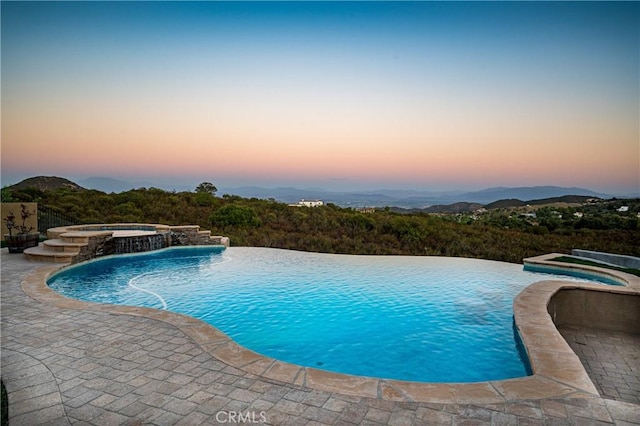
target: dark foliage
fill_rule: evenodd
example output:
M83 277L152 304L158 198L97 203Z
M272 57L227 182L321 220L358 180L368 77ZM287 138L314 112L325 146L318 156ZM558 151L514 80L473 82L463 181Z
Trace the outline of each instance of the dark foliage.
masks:
M0 415L0 426L8 426L8 399L6 390L3 382L0 382L0 400L1 402L0 406L1 410Z
M455 215L399 214L387 209L364 213L330 204L316 208L292 207L275 201L226 195L218 197L209 192L172 192L154 188L144 188L109 194L93 190L79 192L62 188L49 192L11 191L11 198L23 201L35 201L84 223L136 222L177 225L196 224L217 234L229 236L233 245L259 246L334 253L394 255L428 255L484 258L519 263L523 258L551 252L568 253L574 248L640 256L640 236L637 213L640 203L636 200L628 212L621 214L616 210L622 203L615 200L596 206L585 206L582 218L575 217L572 209L561 210L561 215L554 209L541 208L534 223L510 212L498 210L476 217Z

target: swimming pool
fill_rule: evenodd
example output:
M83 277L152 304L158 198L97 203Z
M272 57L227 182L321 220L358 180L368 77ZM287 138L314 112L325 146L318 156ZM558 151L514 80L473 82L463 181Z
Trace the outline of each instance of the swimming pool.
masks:
M519 340L514 333L512 306L514 297L527 285L545 279L573 280L567 277L524 271L522 265L471 259L434 257L333 255L262 248L231 247L227 249L207 247L171 248L142 254L111 256L65 269L48 279L49 286L66 296L88 301L166 309L198 318L220 329L240 344L260 354L295 364L355 375L428 382L471 382L521 377L528 374L528 362L519 349Z

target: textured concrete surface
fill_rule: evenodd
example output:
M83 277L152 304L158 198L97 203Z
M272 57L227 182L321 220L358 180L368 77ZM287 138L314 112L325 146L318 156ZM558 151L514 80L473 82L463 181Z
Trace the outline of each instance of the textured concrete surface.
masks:
M428 425L432 424L463 425L563 424L574 425L617 424L621 425L640 424L640 405L608 399L578 391L562 397L535 399L509 399L510 392L504 392L504 403L449 404L444 394L441 402L390 401L379 398L346 395L338 389L332 392L311 389L303 383L295 384L252 374L223 362L177 326L159 319L112 313L105 309L62 308L30 298L21 288L22 279L40 265L26 261L22 255L10 255L3 248L1 262L1 374L9 395L9 425L148 425L250 424L297 425Z

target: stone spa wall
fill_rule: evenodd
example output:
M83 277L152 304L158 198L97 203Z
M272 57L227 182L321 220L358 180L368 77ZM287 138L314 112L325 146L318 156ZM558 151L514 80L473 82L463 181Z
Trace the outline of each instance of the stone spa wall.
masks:
M76 263L97 257L116 254L145 252L173 246L212 245L229 245L228 237L212 236L210 231L201 231L198 225L173 226L154 224L124 223L122 224L106 224L82 225L54 228L47 230L49 240L60 240L69 244L76 244L79 251L73 258L72 263Z

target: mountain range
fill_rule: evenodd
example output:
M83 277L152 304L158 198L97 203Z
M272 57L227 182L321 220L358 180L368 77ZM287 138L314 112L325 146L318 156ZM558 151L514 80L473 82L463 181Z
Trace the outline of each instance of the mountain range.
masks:
M498 200L507 199L532 200L559 197L567 195L577 195L611 199L611 195L600 193L583 188L550 186L536 186L534 187L516 187L512 188L502 187L470 192L449 192L415 191L386 189L371 191L343 192L327 191L319 189L302 189L289 187L279 188L246 187L230 188L224 192L249 198L272 198L278 201L287 202L295 202L301 199L318 199L344 207L377 207L392 206L404 208L424 208L435 205L462 203L468 203L484 205Z
M454 191L446 192L411 190L385 189L369 191L331 191L315 188L301 188L289 187L269 188L254 186L245 186L241 187L218 187L218 195L227 194L250 198L273 199L280 202L293 203L303 199L312 200L317 199L343 207L380 207L391 206L409 209L424 209L428 207L459 204L455 209L466 209L465 203L472 205L486 205L499 200L511 199L524 200L537 200L571 195L604 198L611 198L611 194L605 194L582 188L553 186L511 187L498 187L469 192ZM78 180L77 184L64 178L40 177L26 179L12 187L34 186L34 182L41 184L58 178L63 186L69 188L77 186L81 189L94 189L106 192L121 192L136 188L157 186L147 182L132 182L106 177L94 177ZM166 190L191 191L195 188L182 187L166 188L159 187Z

